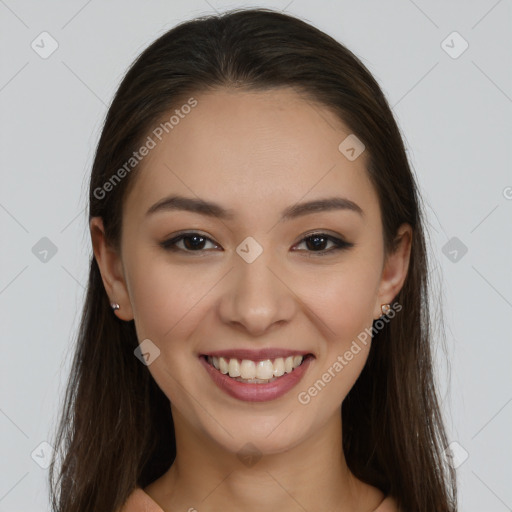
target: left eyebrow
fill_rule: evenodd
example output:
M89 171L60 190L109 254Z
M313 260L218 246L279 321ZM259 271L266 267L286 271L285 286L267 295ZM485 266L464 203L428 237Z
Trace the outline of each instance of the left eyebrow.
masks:
M331 197L333 198L320 199L294 205L287 208L282 212L281 220L290 220L305 215L318 212L337 210L345 210L352 211L364 217L364 213L361 207L356 203L346 198L340 197Z
M172 195L159 201L149 208L145 215L149 215L159 211L166 211L181 210L188 211L202 215L225 220L233 220L235 216L233 209L226 209L218 204L210 201L196 198L192 198L176 195ZM281 214L281 221L291 220L306 215L319 212L338 210L345 210L352 211L364 217L364 213L361 207L354 202L346 198L340 197L330 197L332 198L321 199L300 203L287 207Z

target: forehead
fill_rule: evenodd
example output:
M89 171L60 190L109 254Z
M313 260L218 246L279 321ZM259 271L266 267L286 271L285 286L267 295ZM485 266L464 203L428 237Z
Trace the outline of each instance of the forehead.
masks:
M153 131L148 132L155 144L141 163L126 201L134 208L147 208L167 194L176 193L212 200L233 209L250 209L254 212L261 212L275 204L281 211L283 205L334 195L341 195L370 208L376 196L366 171L367 156L364 152L356 159L350 162L339 150L339 144L351 134L350 129L329 109L300 95L292 89L277 89L257 92L222 90L192 95L197 102L196 107L178 112L172 121L158 138ZM162 124L169 120L175 110L162 117Z

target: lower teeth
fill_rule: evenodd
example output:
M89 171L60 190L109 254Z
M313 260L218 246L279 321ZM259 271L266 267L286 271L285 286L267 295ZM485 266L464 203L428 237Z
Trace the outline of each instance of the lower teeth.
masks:
M273 382L278 377L276 377L269 379L243 379L240 377L234 378L230 377L233 379L239 382L248 383L266 383Z

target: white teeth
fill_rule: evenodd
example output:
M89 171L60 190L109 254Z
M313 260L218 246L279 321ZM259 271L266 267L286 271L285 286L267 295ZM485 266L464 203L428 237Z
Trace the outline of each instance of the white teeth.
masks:
M245 359L241 361L240 370L240 375L242 379L254 379L256 375L256 367L254 362L250 360L245 360Z
M259 379L269 379L273 377L273 366L272 361L268 360L264 360L266 361L259 361L256 365L256 378Z
M303 359L303 355L297 355L284 358L280 357L272 361L268 359L256 362L244 358L241 362L235 358L229 359L222 357L214 357L208 356L208 362L221 372L239 381L246 380L257 382L266 382L290 372L302 363Z
M273 374L275 377L282 376L285 372L285 368L284 359L281 357L275 360L273 364Z
M241 374L240 369L240 365L236 359L230 359L228 366L229 370L229 376L234 378L235 377L239 377Z
M219 360L219 368L217 369L220 369L221 373L226 374L229 372L227 360L222 357L220 357Z

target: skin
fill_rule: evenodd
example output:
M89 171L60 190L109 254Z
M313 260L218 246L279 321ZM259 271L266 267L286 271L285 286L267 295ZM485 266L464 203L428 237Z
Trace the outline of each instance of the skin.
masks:
M254 92L223 90L195 95L199 103L144 159L124 203L121 246L119 254L105 240L101 218L92 218L90 228L95 253L108 297L121 305L115 314L125 321L134 319L139 342L148 337L162 352L147 368L170 401L176 431L177 459L168 471L144 490L165 510L231 511L248 510L371 512L385 499L381 491L356 479L347 468L342 448L340 405L364 367L370 347L370 342L305 406L298 401L297 394L310 388L360 334L382 315L381 304L391 303L407 277L412 231L406 223L398 229L399 248L385 260L379 201L365 170L366 153L350 162L337 147L351 132L331 111L304 99L291 89ZM214 384L197 357L203 352L232 348L258 348L275 347L310 351L316 356L300 384L275 401L249 403L230 397ZM165 211L144 215L153 204L172 193L213 201L234 211L234 220L221 220L186 211ZM317 212L279 223L280 212L292 204L334 196L349 198L362 208L364 215L348 210ZM182 252L170 252L158 245L182 230L197 232L209 238L198 252L179 241ZM303 240L312 230L341 238L356 245L348 249L329 252L334 243L327 241L319 249ZM250 235L264 250L250 265L235 252L238 245ZM252 443L263 456L252 466L245 465L236 455L246 443Z

